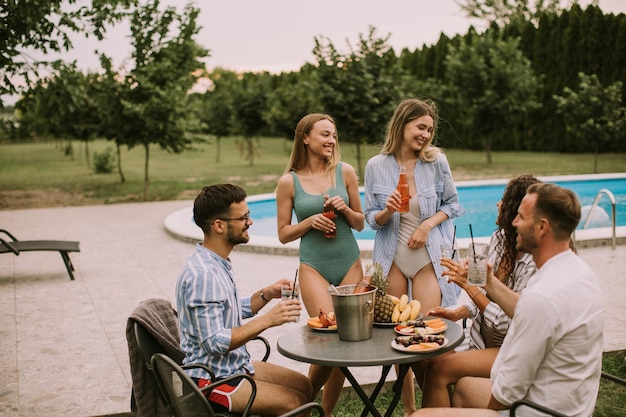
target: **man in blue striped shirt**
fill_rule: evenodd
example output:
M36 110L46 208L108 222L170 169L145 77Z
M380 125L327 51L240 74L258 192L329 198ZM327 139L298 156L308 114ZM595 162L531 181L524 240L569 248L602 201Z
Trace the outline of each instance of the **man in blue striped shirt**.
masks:
M297 320L300 314L301 307L299 299L290 299L277 303L265 314L243 323L243 319L254 317L272 298L281 298L281 285L293 285L292 280L284 279L247 297L240 297L236 286L229 254L237 244L247 243L249 239L248 230L252 223L244 189L231 183L204 187L194 202L194 221L204 232L203 242L197 244L194 253L189 257L177 282L176 295L181 333L181 348L185 354L184 364L199 363L209 366L218 378L244 372L254 378L257 388L257 394L251 410L252 414L269 415L280 415L308 402L312 394L310 379L300 373L277 365L259 361L252 361L245 344L268 328ZM216 411L242 412L251 393L251 385L242 379L234 384L224 384L207 396ZM209 373L197 368L187 372L200 387L210 384Z

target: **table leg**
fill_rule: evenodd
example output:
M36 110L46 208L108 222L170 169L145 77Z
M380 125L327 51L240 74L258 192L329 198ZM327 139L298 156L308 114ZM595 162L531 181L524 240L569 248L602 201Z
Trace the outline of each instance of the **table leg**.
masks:
M387 376L391 369L391 365L385 365L382 367L381 376L377 384L369 398L372 403L374 403L385 383ZM369 411L366 407L361 413L361 417L366 417Z
M364 416L370 413L375 417L383 417L380 413L375 407L372 399L370 399L361 387L347 367L339 367L349 381L353 388L357 394L361 399L365 405L365 409L361 415ZM390 366L384 366L382 372L385 373L385 368L387 373L388 373Z
M394 393L392 400L387 409L385 413L385 417L390 417L393 413L401 397L404 379L406 376L410 367L410 364L400 364L398 367L398 373L397 378L394 384L392 389Z

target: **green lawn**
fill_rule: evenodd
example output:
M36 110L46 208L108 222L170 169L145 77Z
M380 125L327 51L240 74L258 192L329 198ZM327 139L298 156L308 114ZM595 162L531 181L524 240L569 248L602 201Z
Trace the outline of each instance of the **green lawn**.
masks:
M74 158L67 156L59 142L49 142L0 145L0 209L15 208L15 193L45 191L44 195L60 194L58 201L39 201L39 206L90 204L106 204L124 202L143 201L145 150L140 147L122 150L122 167L127 182L121 183L118 173L96 174L87 166L84 143L73 142ZM215 139L179 154L168 153L155 146L150 147L149 172L149 201L190 199L205 185L220 182L232 182L244 186L250 195L274 191L278 177L282 174L288 159L291 142L274 138L260 138L256 143L257 151L252 164L245 159L238 146L240 139L225 138L221 140L220 162L216 162L217 146ZM493 152L493 164L487 165L484 152L446 150L455 180L495 178L509 178L524 173L531 173L539 176L593 173L594 154L573 154L506 152ZM599 157L598 172L626 172L626 154L606 154ZM343 160L358 168L355 144L342 144ZM98 140L89 144L90 155L113 147L110 142ZM368 158L379 152L379 146L362 146L361 170Z

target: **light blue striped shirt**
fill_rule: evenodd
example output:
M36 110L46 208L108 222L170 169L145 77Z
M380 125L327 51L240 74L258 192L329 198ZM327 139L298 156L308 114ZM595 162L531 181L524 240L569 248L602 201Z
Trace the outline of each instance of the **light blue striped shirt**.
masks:
M418 159L413 174L417 188L422 222L442 210L449 218L430 231L426 246L431 260L438 260L432 263L438 279L442 294L442 306L450 306L456 304L460 289L456 284L450 283L441 274L443 269L438 261L440 254L440 244L451 243L453 235L453 219L466 213L459 203L457 190L454 184L447 157L441 152L435 161L426 163ZM376 232L373 251L373 261L381 264L384 275L387 275L393 261L398 241L400 214L396 211L385 225L378 225L375 220L375 213L384 209L387 198L396 189L400 168L392 154L381 154L371 158L366 165L365 174L365 217L370 227Z
M241 326L242 320L253 316L251 305L251 296L240 298L235 284L231 261L224 259L198 243L194 251L185 264L176 286L176 299L181 335L181 349L185 353L184 364L199 363L209 366L218 378L245 371L254 373L249 354L244 345L229 352L232 328ZM187 371L191 377L210 379L209 374L199 368Z

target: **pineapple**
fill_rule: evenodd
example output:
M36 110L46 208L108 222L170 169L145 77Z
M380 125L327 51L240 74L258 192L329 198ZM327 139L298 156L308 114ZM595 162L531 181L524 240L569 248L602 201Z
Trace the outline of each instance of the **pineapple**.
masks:
M371 275L371 285L377 287L377 289L374 306L374 317L373 321L377 323L388 323L393 322L391 321L394 305L393 298L386 293L387 289L387 281L386 277L383 277L382 270L382 266L377 263L373 263L375 264L366 266L366 275Z

